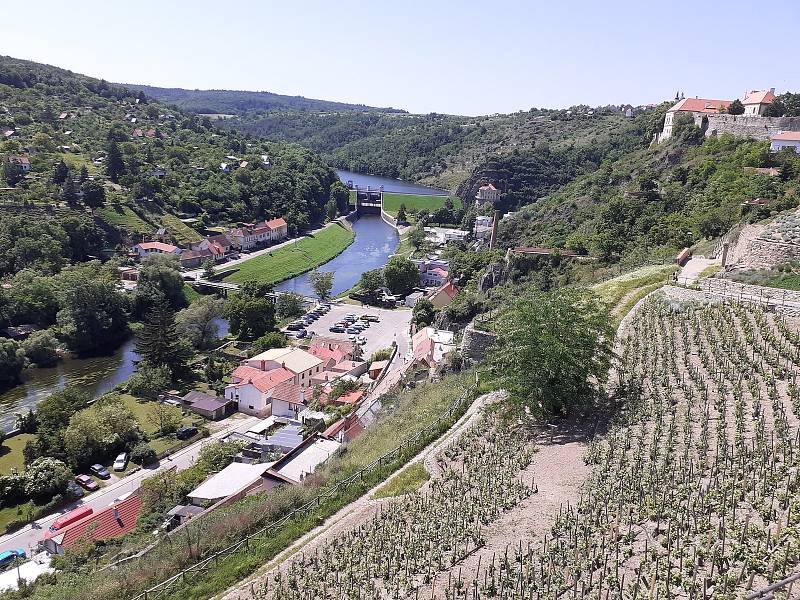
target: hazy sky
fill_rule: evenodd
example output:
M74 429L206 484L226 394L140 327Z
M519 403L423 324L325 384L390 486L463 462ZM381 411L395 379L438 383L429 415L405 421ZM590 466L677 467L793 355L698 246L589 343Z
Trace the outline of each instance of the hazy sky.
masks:
M725 99L739 96L747 89L775 88L800 92L800 0L772 0L764 4L736 0L655 2L651 0L513 0L457 1L430 0L210 1L203 0L71 1L3 2L0 53L52 64L111 81L173 87L263 90L308 97L404 108L414 112L482 114L540 107L566 107L574 104L647 103L672 98L680 88L686 95Z

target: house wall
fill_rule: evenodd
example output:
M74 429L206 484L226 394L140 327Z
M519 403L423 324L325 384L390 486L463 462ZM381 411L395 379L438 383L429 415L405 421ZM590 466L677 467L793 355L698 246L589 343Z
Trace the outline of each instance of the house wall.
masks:
M284 400L277 399L273 399L271 403L271 413L273 416L282 417L293 419L297 419L299 411L303 409L302 405L288 402Z
M239 411L248 414L259 416L268 416L268 406L261 392L253 386L254 385L237 386L232 386L226 387L225 396L228 400L233 400L238 402ZM236 394L238 390L238 401Z
M773 140L771 143L771 151L777 152L785 148L793 148L795 152L800 153L800 141L782 140Z

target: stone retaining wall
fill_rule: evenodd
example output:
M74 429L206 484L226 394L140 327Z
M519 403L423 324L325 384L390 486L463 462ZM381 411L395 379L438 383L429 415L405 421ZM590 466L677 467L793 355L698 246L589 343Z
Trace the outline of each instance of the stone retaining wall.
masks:
M758 269L770 269L778 265L800 258L800 246L793 244L768 240L761 238L748 240L746 252L741 257L741 264L749 268Z
M480 362L484 357L489 347L494 344L497 336L493 333L476 329L474 323L470 323L464 331L460 349L463 360L473 363Z
M743 137L749 137L761 140L768 140L774 135L783 131L800 131L800 117L767 117L721 114L695 115L695 123L698 127L705 128L706 137L720 135L726 133Z

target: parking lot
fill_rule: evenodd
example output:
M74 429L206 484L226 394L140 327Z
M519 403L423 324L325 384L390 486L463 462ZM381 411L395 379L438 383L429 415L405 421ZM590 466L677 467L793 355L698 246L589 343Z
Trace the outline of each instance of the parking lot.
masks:
M366 360L376 350L390 347L393 341L397 342L402 357L407 351L410 345L409 326L413 311L403 309L391 310L347 304L333 304L330 311L308 326L307 330L309 334L347 340L351 337L346 333L331 333L329 328L343 319L346 314L351 313L359 317L363 315L373 315L379 318L379 322L373 322L359 335L366 338L366 343L363 347L363 355Z

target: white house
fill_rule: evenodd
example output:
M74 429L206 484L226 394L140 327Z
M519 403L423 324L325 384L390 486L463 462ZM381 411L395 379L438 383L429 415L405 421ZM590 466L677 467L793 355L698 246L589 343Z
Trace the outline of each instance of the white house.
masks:
M236 246L242 250L248 250L257 246L276 242L285 239L288 234L288 225L282 217L254 224L247 223L238 228L231 230L228 235Z
M262 417L269 416L271 409L271 399L269 392L280 384L288 381L290 382L295 378L295 374L287 369L280 368L265 372L243 365L232 372L232 383L225 387L225 398L238 403L238 410L245 413Z
M274 348L261 353L245 361L245 365L251 368L266 372L276 369L282 368L294 373L293 384L301 386L308 386L312 376L323 370L323 360L310 353L298 348L285 347L287 348Z
M800 154L800 132L796 131L790 131L788 132L782 132L771 137L771 143L770 150L773 152L777 152L785 148L792 148L796 153Z
M500 192L492 183L480 187L475 198L477 207L483 206L484 204L493 203L500 199Z
M143 258L156 254L165 254L178 255L181 253L181 249L174 245L155 241L153 242L143 242L133 246L133 251Z
M447 281L449 276L449 262L444 260L426 260L411 260L418 268L420 272L420 285L427 287L439 287Z
M768 90L755 90L746 92L742 101L745 108L744 116L763 116L769 104L773 102L775 98L775 87Z
M726 111L732 102L731 100L702 99L698 98L681 98L667 112L665 117L664 126L661 133L658 137L659 142L669 139L672 136L675 120L679 114L684 113L695 115L702 114L715 114Z
M490 238L493 224L493 216L484 216L480 215L476 217L475 222L474 233L475 239L482 240Z

